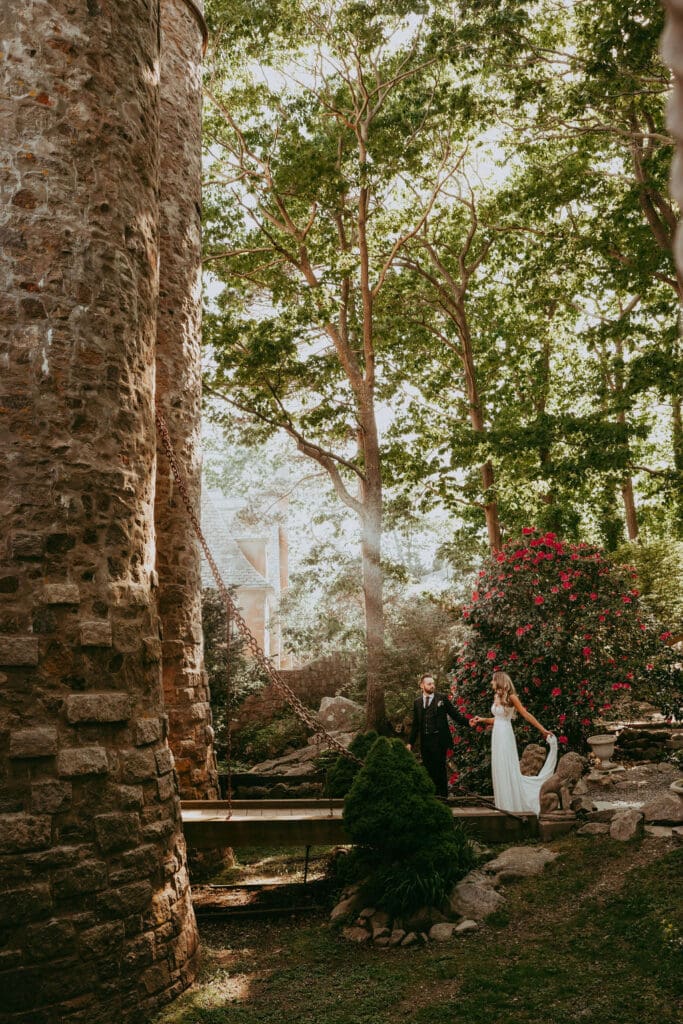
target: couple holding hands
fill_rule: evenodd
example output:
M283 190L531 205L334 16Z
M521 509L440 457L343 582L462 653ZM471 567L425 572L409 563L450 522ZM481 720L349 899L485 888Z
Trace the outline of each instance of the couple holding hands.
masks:
M407 746L410 751L419 736L422 761L436 788L437 797L447 797L447 778L446 753L452 744L447 718L467 723L472 727L479 725L492 726L491 747L491 767L495 807L505 811L538 814L540 790L543 784L554 772L557 760L557 739L550 731L544 728L522 703L509 676L502 672L495 672L492 677L493 703L491 708L492 716L487 718L476 716L469 718L456 708L447 696L436 693L434 677L426 673L420 680L421 695L414 701L412 726ZM548 756L537 776L522 776L512 722L518 713L538 730L549 744Z

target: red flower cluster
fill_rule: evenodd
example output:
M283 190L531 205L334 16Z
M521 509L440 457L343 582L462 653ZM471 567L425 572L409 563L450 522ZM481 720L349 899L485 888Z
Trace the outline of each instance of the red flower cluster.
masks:
M631 689L646 694L645 683L663 676L662 668L673 658L665 643L671 634L656 632L640 604L633 571L613 566L594 545L563 543L555 534L525 527L520 537L507 544L480 570L472 601L461 610L472 632L466 651L455 662L453 680L459 706L469 714L488 714L491 671L497 669L509 672L530 711L565 744L581 749L598 713L610 710L612 696ZM458 768L471 757L470 771L475 771L476 763L486 763L485 751L471 729L466 744L458 747ZM521 719L516 726L521 744L536 737Z

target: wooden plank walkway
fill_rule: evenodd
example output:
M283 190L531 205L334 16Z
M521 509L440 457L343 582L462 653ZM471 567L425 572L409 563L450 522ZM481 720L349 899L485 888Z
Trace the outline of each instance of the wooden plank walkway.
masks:
M197 849L216 848L222 846L237 848L249 846L284 846L341 845L350 843L343 824L343 800L300 799L296 800L232 800L232 816L228 817L227 801L183 801L181 805L184 834L189 847ZM513 817L491 808L479 806L457 806L451 808L453 815L463 821L472 837L484 843L513 842L538 837L538 819L533 815Z

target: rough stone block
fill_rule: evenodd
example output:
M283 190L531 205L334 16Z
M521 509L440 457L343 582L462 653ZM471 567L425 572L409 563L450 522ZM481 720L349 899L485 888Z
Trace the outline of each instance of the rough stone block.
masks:
M44 815L33 815L25 813L15 813L0 815L0 852L9 853L45 849L51 843L51 817Z
M11 540L11 549L13 556L19 559L34 559L42 557L44 546L44 537L35 533L16 533Z
M39 662L39 648L37 638L31 637L1 636L0 641L0 665L7 666L36 666Z
M35 884L30 887L11 890L0 893L0 926L7 927L32 921L43 917L50 911L52 904L49 885Z
M34 729L17 730L10 734L10 758L17 759L51 757L57 753L58 741L56 729L45 727L32 728Z
M83 747L81 748L68 748L60 751L57 757L57 771L60 776L71 777L94 774L105 774L109 771L106 750L101 747Z
M118 795L120 807L124 810L140 809L143 805L144 799L143 790L141 786L119 786L115 789Z
M94 822L97 840L101 850L105 852L129 847L135 844L138 838L140 825L139 816L134 813L110 813L96 816Z
M70 804L72 796L72 784L54 780L33 784L31 788L31 794L32 810L35 812L51 814L65 810Z
M82 722L120 722L127 721L132 716L132 699L128 694L117 692L77 694L68 697L66 703L67 720L72 724Z
M108 924L102 924L81 933L78 940L80 956L84 959L98 959L117 958L117 954L124 937L124 926L119 920Z
M157 783L158 793L160 801L165 801L171 798L175 793L175 782L172 774L168 774L158 778Z
M60 899L96 892L105 888L107 881L107 867L104 862L92 860L83 862L72 868L66 869L55 873L53 884L53 890L56 897Z
M148 665L159 663L162 657L162 647L161 642L158 638L152 637L147 637L143 639L142 651L143 649L143 664Z
M118 918L126 917L130 915L144 912L149 906L152 900L153 892L152 887L149 882L143 881L129 884L101 893L97 902L97 908L100 913L104 912Z
M143 746L161 740L163 736L163 724L160 718L150 718L148 719L140 719L136 724L136 737L135 741L137 746Z
M159 868L159 853L155 845L149 844L144 846L140 846L123 854L122 858L122 862L124 866L134 869L138 877L152 874Z
M141 976L141 983L149 994L153 994L166 988L170 985L171 981L170 971L168 965L162 962L147 969Z
M174 766L174 761L172 753L170 749L166 747L156 750L155 758L158 774L163 775L171 771Z
M43 593L43 600L46 604L53 605L72 605L80 603L80 595L78 586L74 584L58 583L44 585Z
M125 755L123 759L125 782L133 782L153 778L157 776L157 767L153 750L133 750Z
M75 947L75 929L71 921L52 919L32 926L27 930L27 948L32 957L37 960L47 960L55 958L61 958L70 953Z
M94 621L82 622L80 626L80 642L82 646L88 646L111 647L113 642L111 623L107 620L96 620Z

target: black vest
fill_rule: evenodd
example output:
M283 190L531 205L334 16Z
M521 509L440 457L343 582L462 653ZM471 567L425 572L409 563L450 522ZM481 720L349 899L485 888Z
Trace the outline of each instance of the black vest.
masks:
M437 697L434 695L429 706L423 712L423 731L425 735L435 735L439 733L437 714Z

